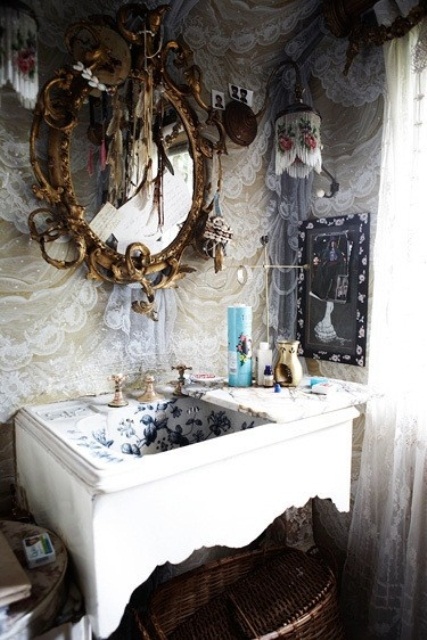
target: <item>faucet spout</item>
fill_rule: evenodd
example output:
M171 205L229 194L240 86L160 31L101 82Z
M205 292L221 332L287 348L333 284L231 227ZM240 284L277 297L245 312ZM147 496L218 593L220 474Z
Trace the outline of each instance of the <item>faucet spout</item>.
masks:
M179 374L178 381L173 393L175 395L179 396L183 395L182 389L185 384L185 377L184 375L186 370L192 370L192 367L188 367L187 365L181 364L180 365L172 366L172 370L178 370Z
M154 402L164 400L164 399L161 395L157 394L154 388L154 377L151 375L146 375L144 381L146 386L143 394L137 398L138 401L144 403Z

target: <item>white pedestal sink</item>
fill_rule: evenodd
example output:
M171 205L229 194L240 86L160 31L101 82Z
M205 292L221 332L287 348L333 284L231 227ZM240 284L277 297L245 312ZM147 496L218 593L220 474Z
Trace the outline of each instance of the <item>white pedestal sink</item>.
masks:
M75 564L95 638L106 638L116 629L133 590L145 581L159 564L183 562L196 549L221 545L238 548L249 544L278 516L291 506L302 506L312 497L331 498L339 510L349 510L352 422L358 414L355 406L366 400L366 390L359 385L344 384L334 396L319 398L296 390L273 395L271 390L259 389L189 390L195 397L179 398L159 406L142 406L132 400L127 408L109 409L107 397L78 399L74 401L23 408L16 416L16 443L18 484L38 524L52 529L62 537Z

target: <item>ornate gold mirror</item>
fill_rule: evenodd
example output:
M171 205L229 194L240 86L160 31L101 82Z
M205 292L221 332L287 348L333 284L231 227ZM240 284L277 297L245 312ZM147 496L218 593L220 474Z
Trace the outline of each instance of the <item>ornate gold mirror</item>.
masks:
M198 245L214 202L212 186L212 160L225 151L224 132L219 112L206 104L202 98L201 71L191 60L191 50L176 41L163 42L163 18L169 6L163 5L151 11L141 4L127 4L119 10L115 19L102 15L71 25L64 38L75 63L63 67L42 87L35 110L30 141L31 162L38 184L33 187L36 196L49 204L32 212L29 219L31 236L39 241L44 259L57 268L71 268L86 262L89 277L119 284L139 283L144 299L133 304L133 310L155 317L155 290L172 286L192 269L181 263L182 253L191 244ZM86 145L88 181L81 185L74 179L78 158L74 151Z

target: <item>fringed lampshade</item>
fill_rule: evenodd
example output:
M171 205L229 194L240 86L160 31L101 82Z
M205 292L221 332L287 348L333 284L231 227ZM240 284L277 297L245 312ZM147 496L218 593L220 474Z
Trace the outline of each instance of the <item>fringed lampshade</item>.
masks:
M275 143L276 151L275 166L276 174L280 175L284 172L295 178L306 178L313 169L317 172L321 172L321 144L320 131L321 119L319 114L312 107L302 102L302 91L298 71L296 67L297 78L295 90L296 102L288 106L276 116L275 125Z
M37 43L37 22L34 14L28 6L18 0L1 0L0 11L0 88L9 83L17 93L20 101L23 106L30 109L34 108L39 89L38 76Z

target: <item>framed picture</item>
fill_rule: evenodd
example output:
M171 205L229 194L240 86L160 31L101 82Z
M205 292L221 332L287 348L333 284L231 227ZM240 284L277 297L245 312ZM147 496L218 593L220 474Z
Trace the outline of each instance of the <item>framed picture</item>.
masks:
M300 272L298 283L297 325L296 337L300 342L303 356L360 366L365 366L366 354L369 272L369 213L363 213L335 217L307 220L299 224L299 247L298 251L299 263L308 267Z

